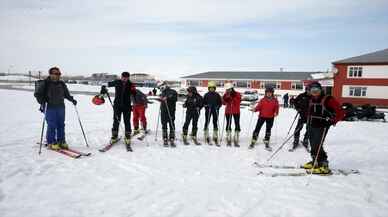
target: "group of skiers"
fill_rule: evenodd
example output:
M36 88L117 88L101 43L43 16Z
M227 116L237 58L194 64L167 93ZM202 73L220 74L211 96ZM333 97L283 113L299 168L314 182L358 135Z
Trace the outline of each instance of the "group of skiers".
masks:
M240 131L240 114L241 94L234 87L232 83L224 83L225 92L222 97L216 90L216 82L208 81L208 92L202 97L194 86L187 87L188 94L183 105L186 115L182 130L182 139L184 144L189 145L188 136L196 145L200 145L197 138L198 128L198 121L203 107L205 111L204 137L207 144L212 145L212 141L220 147L219 134L219 112L221 107L225 105L225 117L223 121L226 122L226 146L240 147L239 141ZM302 144L306 149L310 143L312 161L304 164L304 168L311 169L312 173L325 174L330 173L327 159L327 155L322 146L329 129L345 116L339 104L332 96L326 96L319 82L313 82L306 87L305 92L295 97L294 104L299 116L293 135L294 139L292 150L298 147L300 132L306 123L306 132ZM119 139L118 134L121 117L123 115L125 130L125 136L124 141L128 151L132 151L131 146L131 138L134 134L147 133L147 122L145 114L148 102L146 97L141 91L136 89L134 85L130 80L129 72L123 72L120 79L108 82L107 86L102 86L100 94L92 100L96 103L103 99L106 94L113 107L113 124L110 144L116 143ZM49 70L49 76L35 92L35 96L41 105L41 111L45 112L45 116L48 126L46 137L49 149L64 149L69 148L65 141L64 124L65 109L64 104L65 97L75 105L77 101L71 96L65 83L60 80L60 68L54 67ZM251 149L255 147L262 125L266 124L265 136L263 142L267 150L271 150L270 144L271 130L279 113L279 104L272 87L267 87L263 98L254 106L250 107L251 112L258 112L258 117L249 147ZM158 83L160 107L159 114L162 127L163 146L168 147L176 147L175 141L176 135L175 116L178 93L165 82ZM112 104L107 87L115 87L115 98ZM209 132L209 124L213 122L213 133L211 138ZM134 133L131 128L131 112L133 112L133 121ZM190 122L192 126L190 136L188 134ZM234 123L234 135L232 131L232 119ZM139 120L141 124L140 129Z

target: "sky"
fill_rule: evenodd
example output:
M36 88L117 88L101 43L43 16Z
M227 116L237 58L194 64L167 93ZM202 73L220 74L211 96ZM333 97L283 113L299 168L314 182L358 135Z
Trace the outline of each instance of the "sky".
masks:
M40 70L46 72L52 66L59 66L65 75L88 75L101 72L119 74L123 71L152 73L160 79L173 79L190 74L216 70L278 70L282 68L286 71L320 71L330 69L333 61L383 49L388 48L388 0L295 0L291 1L281 0L167 0L161 1L137 0L0 0L0 72L14 72L21 73Z

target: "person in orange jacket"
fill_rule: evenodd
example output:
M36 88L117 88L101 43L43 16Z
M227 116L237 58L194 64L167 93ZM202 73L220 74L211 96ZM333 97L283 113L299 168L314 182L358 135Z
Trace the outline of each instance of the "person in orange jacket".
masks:
M249 147L250 149L254 148L256 142L260 131L262 126L263 126L264 122L266 123L266 130L265 137L263 141L267 150L270 151L272 150L269 144L271 134L271 130L274 122L274 118L278 115L279 111L279 105L278 101L274 95L274 89L271 87L267 87L265 90L265 95L259 102L256 107L251 110L254 112L259 112L259 116L252 138L251 143Z
M235 148L236 147L240 147L239 142L239 134L241 130L240 125L240 112L241 94L238 92L234 90L233 85L232 83L226 83L224 87L225 87L225 93L223 96L223 104L226 105L225 110L225 117L227 122L226 127L226 136L227 146L231 146L232 140L232 130L231 126L232 122L232 118L234 119L235 129L235 133L233 139Z

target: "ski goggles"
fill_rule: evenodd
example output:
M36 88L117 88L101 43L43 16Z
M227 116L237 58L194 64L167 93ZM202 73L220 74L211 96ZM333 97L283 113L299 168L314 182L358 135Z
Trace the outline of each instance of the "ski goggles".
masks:
M322 90L318 87L313 87L310 89L310 93L313 94L320 94Z

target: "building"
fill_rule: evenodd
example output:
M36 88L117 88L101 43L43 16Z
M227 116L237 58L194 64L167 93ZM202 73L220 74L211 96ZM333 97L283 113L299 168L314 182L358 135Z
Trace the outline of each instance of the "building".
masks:
M218 87L222 89L224 84L228 82L233 82L236 88L243 89L258 89L263 94L265 87L270 86L274 87L276 89L276 94L283 94L288 92L292 95L298 94L304 90L305 81L312 79L312 74L318 73L320 72L296 72L274 71L211 71L182 77L184 86L188 86L207 87L208 81L215 81Z
M92 74L90 78L88 78L89 80L96 81L101 81L105 82L117 79L119 77L116 75L105 73L95 73L93 74Z
M358 105L365 104L369 104L379 106L388 107L388 49L379 51L345 59L333 62L334 82L333 95L342 103L350 103Z
M136 86L147 87L155 87L157 82L155 76L149 75L151 74L141 73L131 73L130 78L132 82L136 84Z

